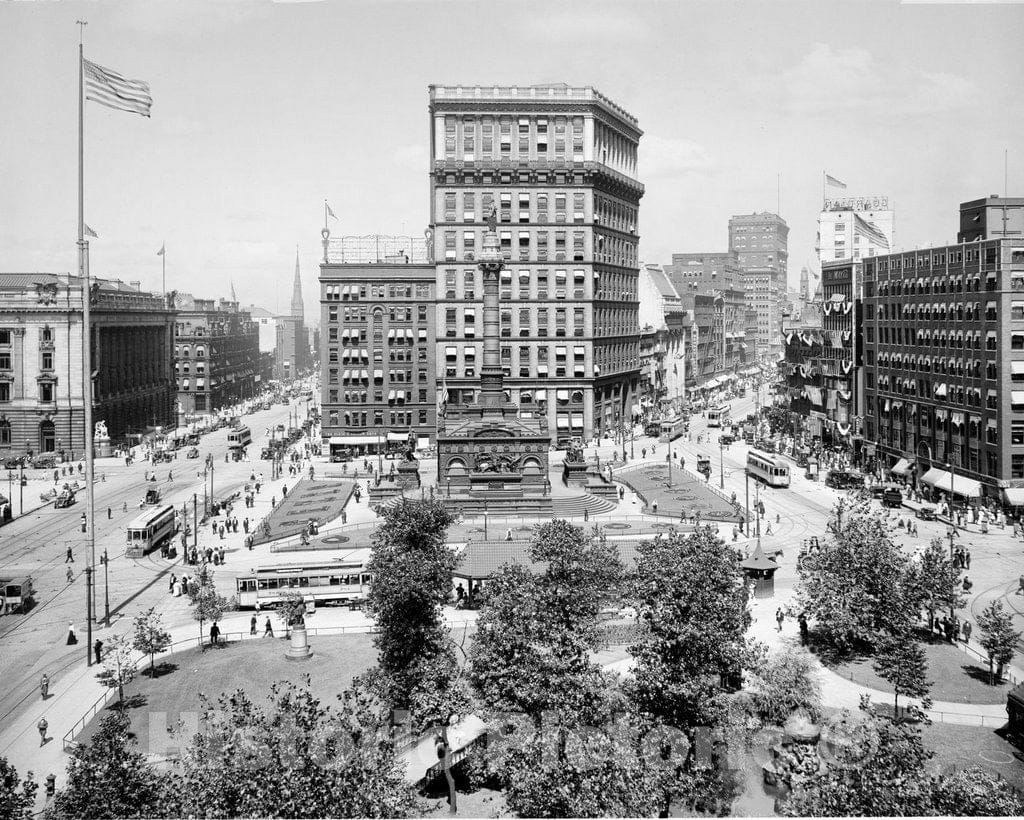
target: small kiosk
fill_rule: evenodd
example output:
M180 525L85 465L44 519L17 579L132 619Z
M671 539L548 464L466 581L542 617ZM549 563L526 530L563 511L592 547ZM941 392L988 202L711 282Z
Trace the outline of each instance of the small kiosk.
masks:
M754 597L758 599L771 598L774 593L774 575L779 567L777 563L765 555L760 545L758 545L752 556L740 563L745 579L754 585Z

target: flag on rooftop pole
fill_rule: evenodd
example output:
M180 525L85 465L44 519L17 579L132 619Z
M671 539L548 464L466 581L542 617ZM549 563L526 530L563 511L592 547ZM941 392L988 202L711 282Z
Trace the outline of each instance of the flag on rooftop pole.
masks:
M97 234L87 224L83 223L83 229L85 235L93 238L99 238Z
M85 98L114 109L149 117L152 101L148 84L144 81L129 79L118 73L83 58L83 64L85 84Z
M826 173L825 178L826 186L841 189L846 189L847 185L837 179Z
M160 256L164 256L165 254L165 243L163 243L160 250L158 251L156 255Z
M327 202L325 200L325 204L328 216L337 220L337 217Z

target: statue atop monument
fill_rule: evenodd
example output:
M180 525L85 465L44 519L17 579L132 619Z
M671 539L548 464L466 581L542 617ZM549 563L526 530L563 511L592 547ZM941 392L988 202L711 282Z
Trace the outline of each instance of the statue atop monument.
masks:
M94 439L99 440L109 440L108 430L104 419L95 423L94 434Z

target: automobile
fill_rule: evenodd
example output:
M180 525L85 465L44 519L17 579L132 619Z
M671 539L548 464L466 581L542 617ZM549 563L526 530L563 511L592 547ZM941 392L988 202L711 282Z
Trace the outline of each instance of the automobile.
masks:
M736 439L734 435L730 434L724 434L719 437L720 443L724 446L731 445Z
M755 449L757 449L767 453L775 453L776 449L773 441L766 439L761 439L755 442Z
M199 451L197 447L193 447L186 452L186 458L191 459L195 459L200 457Z
M283 424L278 424L275 429L280 432L284 432L286 428L284 424L282 423Z
M158 464L164 462L169 462L173 461L173 457L170 452L161 450L162 451L156 451L152 454L151 461L154 464Z
M825 482L826 486L835 489L846 489L850 486L849 481L849 473L839 470L830 470L826 476Z
M886 488L882 498L882 503L885 507L898 509L902 507L903 497L901 491L897 488L892 487Z
M23 456L19 456L15 457L6 457L3 462L3 467L8 470L17 469L25 465L26 457Z
M872 498L877 499L882 499L885 493L889 488L883 485L875 485L870 488L870 494Z
M272 460L275 456L275 449L268 447L266 447L261 450L260 458L263 460Z
M930 521L936 520L935 508L928 506L921 506L916 512L916 516L918 519Z
M51 454L41 454L34 457L31 461L31 466L35 468L50 469L56 467L57 461L56 457Z

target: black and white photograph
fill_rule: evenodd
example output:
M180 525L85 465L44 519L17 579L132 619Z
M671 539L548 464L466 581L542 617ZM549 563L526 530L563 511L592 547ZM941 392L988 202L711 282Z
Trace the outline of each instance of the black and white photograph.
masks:
M523 0L24 0L0 5L0 820L141 818L1024 817L1024 3L1013 0Z

